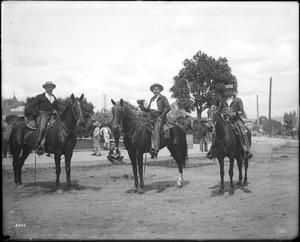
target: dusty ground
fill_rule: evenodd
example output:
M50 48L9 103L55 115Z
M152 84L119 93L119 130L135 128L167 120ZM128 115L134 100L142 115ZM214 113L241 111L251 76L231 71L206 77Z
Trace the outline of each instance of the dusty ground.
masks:
M85 240L98 239L215 239L290 239L298 236L299 214L299 160L298 143L274 149L273 162L265 162L253 159L250 163L248 173L249 183L247 187L237 187L233 196L229 195L228 162L225 162L225 179L226 185L225 194L221 196L218 193L220 179L218 162L205 159L191 158L188 166L184 171L184 186L180 189L175 186L178 174L171 161L164 162L169 166L147 166L145 177L145 193L141 195L131 192L133 185L131 165L112 165L84 167L73 167L71 176L72 180L72 187L68 190L65 186L65 175L63 171L61 178L62 184L61 188L54 188L55 168L41 168L37 170L37 182L34 183L34 168L28 168L23 170L24 189L15 189L12 171L2 171L3 203L3 233L13 239L81 239ZM234 178L235 184L238 176L237 167L235 163Z

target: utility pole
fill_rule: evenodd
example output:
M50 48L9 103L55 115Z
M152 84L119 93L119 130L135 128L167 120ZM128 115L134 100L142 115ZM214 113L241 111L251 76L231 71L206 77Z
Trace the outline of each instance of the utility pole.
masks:
M272 77L270 77L270 82L269 97L269 137L271 137L271 133L272 129L271 124L271 101L272 85Z
M258 132L258 134L260 130L259 127L259 106L258 99L258 95L256 95L257 107L257 120Z

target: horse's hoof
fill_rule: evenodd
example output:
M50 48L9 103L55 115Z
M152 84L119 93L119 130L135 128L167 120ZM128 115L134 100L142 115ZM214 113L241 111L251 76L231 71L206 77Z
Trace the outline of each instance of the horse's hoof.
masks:
M177 182L176 185L178 188L182 188L182 183L181 182Z
M237 184L237 186L242 186L242 181L238 181Z
M144 194L144 190L143 192L142 188L139 188L137 191L138 194Z
M69 188L71 187L71 183L67 183L66 185L68 189Z
M220 196L224 195L224 189L220 188L222 189L219 189L218 194Z
M59 187L60 185L60 183L56 182L55 185L55 187Z
M137 193L138 189L138 188L135 187L132 191L134 192L132 193Z
M243 184L243 186L247 186L248 185L247 181L244 181Z
M234 195L234 189L230 189L229 193L230 195Z
M17 183L19 184L16 184L15 188L20 189L24 188L24 185L21 183Z

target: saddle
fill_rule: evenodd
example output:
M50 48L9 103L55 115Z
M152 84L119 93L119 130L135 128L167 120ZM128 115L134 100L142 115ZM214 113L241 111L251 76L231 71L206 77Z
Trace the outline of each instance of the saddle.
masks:
M164 136L164 139L167 140L171 138L171 130L175 129L174 128L173 124L171 123L167 120L166 119L161 128L161 134L165 135Z

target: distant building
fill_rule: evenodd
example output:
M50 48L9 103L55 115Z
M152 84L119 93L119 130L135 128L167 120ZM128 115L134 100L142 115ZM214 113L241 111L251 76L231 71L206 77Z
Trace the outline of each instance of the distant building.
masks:
M2 120L5 119L6 116L11 115L24 116L25 105L21 102L19 102L14 93L13 101L16 103L8 105L6 104L2 97Z

